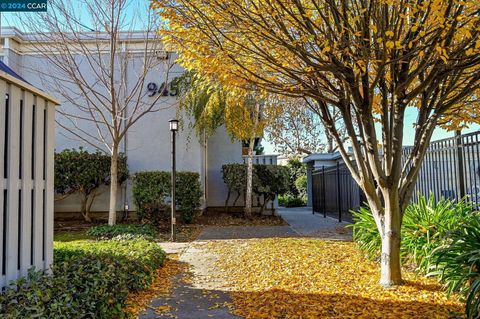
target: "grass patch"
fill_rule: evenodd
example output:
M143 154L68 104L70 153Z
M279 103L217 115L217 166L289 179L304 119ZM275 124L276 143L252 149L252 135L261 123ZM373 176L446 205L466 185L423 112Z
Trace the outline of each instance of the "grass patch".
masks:
M93 237L87 234L85 230L80 230L78 231L56 231L54 234L54 241L57 242L64 242L81 241L93 239Z

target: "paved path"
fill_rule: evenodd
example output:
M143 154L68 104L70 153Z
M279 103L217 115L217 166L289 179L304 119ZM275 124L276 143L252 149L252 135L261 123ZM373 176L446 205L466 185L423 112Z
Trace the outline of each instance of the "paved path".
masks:
M231 314L228 305L231 301L221 275L213 266L219 256L209 252L205 245L208 245L208 241L197 240L187 245L184 243L161 243L162 248L168 253L180 254L179 262L187 265L189 271L178 275L173 280L173 289L169 297L161 297L154 299L146 310L139 315L138 319L167 319L171 318L186 319L205 319L209 318L228 319L238 319L238 317Z
M280 237L309 237L347 240L351 240L351 231L343 227L349 223L341 223L330 217L325 218L317 214L313 215L310 208L280 208L279 213L290 226L257 226L247 227L243 226L211 227L206 227L193 243L161 243L162 248L169 254L180 254L179 261L188 265L190 271L174 278L174 289L169 297L161 297L153 300L147 310L139 315L138 319L166 319L170 318L189 319L206 319L210 318L225 319L233 319L240 318L230 313L228 307L230 300L228 293L228 288L224 283L221 272L213 267L219 256L210 253L205 246L211 240L227 240ZM168 305L169 311L160 312L155 310L165 309Z
M336 219L329 217L324 217L318 214L312 214L312 209L309 207L298 207L294 208L279 208L279 213L295 232L302 236L331 239L347 240L351 239L351 228L344 228L350 223L346 222L339 223Z
M246 239L261 238L284 237L298 237L298 233L293 230L290 226L230 226L226 227L209 227L203 230L197 239L198 240L211 240L234 239Z

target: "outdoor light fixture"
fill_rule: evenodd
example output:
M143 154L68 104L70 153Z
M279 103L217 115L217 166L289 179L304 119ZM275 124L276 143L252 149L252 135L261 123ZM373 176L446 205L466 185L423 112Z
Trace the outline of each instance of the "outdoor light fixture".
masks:
M178 130L178 125L179 121L175 119L171 119L169 122L170 126L170 131L174 132Z
M176 131L178 130L178 123L179 121L175 119L171 119L169 122L170 126L171 136L171 158L172 162L171 183L172 187L171 188L171 241L176 241L176 203L175 199L176 185L176 143L175 139L176 135Z
M158 60L168 60L170 56L169 52L164 50L159 50L155 52Z

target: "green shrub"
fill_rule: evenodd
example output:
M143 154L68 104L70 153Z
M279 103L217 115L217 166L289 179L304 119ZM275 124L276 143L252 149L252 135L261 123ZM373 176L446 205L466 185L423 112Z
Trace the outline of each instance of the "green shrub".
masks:
M300 197L296 197L290 194L286 194L284 195L280 195L278 198L279 206L286 207L299 207L307 205L305 199Z
M468 318L475 319L480 317L480 216L476 213L472 219L465 223L459 224L457 229L449 234L447 243L434 251L431 256L432 262L435 265L429 275L434 275L439 276L442 282L445 283L449 293L457 292L465 296L466 306L466 313Z
M201 188L200 177L198 173L190 172L180 172L177 174L176 187L177 185L176 194L176 199L178 208L181 213L182 218L185 223L191 223L193 220L195 212L200 206L201 202L201 198L203 194Z
M473 212L472 206L464 201L457 202L443 198L437 202L431 194L428 200L424 197L419 197L418 203L410 204L405 211L402 228L401 254L404 262L409 262L415 265L418 272L432 276L437 276L447 287L449 293L457 292L465 296L467 317L473 319L479 318L480 312L480 214ZM368 208L362 208L356 212L352 212L354 221L353 227L354 233L354 239L370 259L379 259L381 247L381 239L371 212Z
M113 226L107 225L100 225L91 227L87 232L87 235L91 236L98 239L110 239L122 235L135 235L147 239L151 240L155 237L156 233L155 227L151 225L147 224L140 225L132 224L118 224Z
M266 203L271 200L274 200L277 195L284 194L288 191L288 170L284 166L268 165L254 165L254 171L255 179L253 180L257 182L253 185L253 191L259 195L263 195L264 199L262 210Z
M289 176L289 188L288 193L294 197L298 197L301 195L298 190L296 186L296 182L298 178L302 176L306 176L306 165L302 163L299 159L295 158L290 158L287 163L287 165Z
M380 255L381 247L381 237L377 229L376 223L370 210L368 207L361 207L356 211L352 211L353 222L352 226L353 230L353 237L354 241L358 244L361 250L366 254L369 259L374 260L378 259Z
M133 175L133 180L132 193L137 209L138 220L156 224L161 220L167 220L169 216L167 209L167 205L165 202L167 196L168 198L170 191L170 175L168 172L153 171L149 172L138 172Z
M161 220L168 220L170 212L166 199L170 196L171 186L171 177L170 172L154 171L149 172L139 172L134 174L132 192L137 208L137 213L140 220L147 222L156 224ZM178 172L176 176L176 202L178 211L181 212L182 218L184 222L188 223L192 221L195 211L199 208L202 195L202 191L199 174L194 172Z
M64 278L52 277L41 271L30 270L27 278L23 278L11 283L11 285L4 292L0 294L0 317L4 319L31 318L75 318L86 317L86 314L82 311L80 299L74 298L73 292L69 291Z
M307 197L307 176L305 175L300 175L295 181L295 186L298 192L300 198L305 198Z
M263 196L264 200L262 207L262 211L268 201L273 199L278 195L285 194L289 188L289 173L287 168L283 166L271 165L253 165L253 184L252 189L255 194ZM237 197L233 203L235 205L241 193L245 192L246 185L247 165L243 164L226 164L222 166L223 179L227 186L228 190L228 194L225 205L226 207L232 193L237 193Z
M238 164L226 164L222 166L222 174L224 182L227 186L229 194L235 192L239 193L244 192L247 182L246 183L247 171L247 165L243 164ZM256 177L254 173L253 179L254 183Z
M77 150L73 149L67 149L55 154L54 172L55 178L54 185L56 194L63 198L67 197L73 194L81 194L81 213L85 220L89 222L91 221L89 214L92 205L100 186L110 184L110 174L111 156L100 152L90 153L82 148ZM123 183L128 177L128 173L126 157L122 154L120 154L118 169L118 176L119 184Z
M457 202L447 199L440 199L437 203L432 194L428 200L424 197L419 197L418 203L409 205L406 210L403 221L402 228L402 250L406 260L414 263L419 271L424 274L428 272L432 264L432 260L430 256L433 250L445 244L448 239L448 235L455 230L461 225L470 221L473 215L471 206L463 201Z
M404 262L412 262L420 273L427 273L432 265L430 257L433 250L441 246L446 242L448 234L456 229L460 225L469 221L472 217L472 207L463 201L457 202L443 198L436 202L432 194L427 200L424 196L420 196L417 203L413 203L407 206L404 215L402 227L401 254ZM352 226L354 239L370 259L378 259L381 249L381 239L371 212L368 208L362 208L357 211L352 212L354 223Z
M122 318L126 316L123 310L129 292L146 288L150 286L156 274L156 269L164 263L165 255L161 248L155 243L143 240L113 241L56 243L54 252L53 277L40 272L31 271L27 279L21 279L8 288L4 294L0 294L0 317L9 319L18 318Z

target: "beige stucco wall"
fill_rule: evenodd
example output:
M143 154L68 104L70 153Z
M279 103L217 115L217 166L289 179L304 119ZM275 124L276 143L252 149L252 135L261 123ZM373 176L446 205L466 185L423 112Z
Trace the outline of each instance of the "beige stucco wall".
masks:
M208 151L195 135L189 128L187 117L178 114L176 97L165 97L156 101L159 111L146 115L130 128L126 140L126 144L122 143L121 151L126 153L130 172L171 169L169 120L181 116L185 123L177 135L177 170L198 172L207 198L204 202L204 206L216 206L223 205L226 189L221 174L221 166L226 163L241 162L241 142L233 142L222 127L207 143ZM47 74L57 74L54 67L40 56L33 53L28 48L10 39L11 49L4 49L4 60L12 68L32 84L49 92L52 80ZM90 150L94 148L57 125L55 140L55 148L57 152L67 148L77 148L81 146ZM55 212L61 212L80 211L80 204L77 196L72 196L67 199L55 202ZM123 210L126 189L126 199L131 209L135 209L131 196L131 181L119 190L117 209ZM136 82L141 62L141 56L130 62L127 68L127 85L132 85ZM165 68L160 65L151 70L148 74L146 83L154 82L159 85L167 78ZM108 211L108 190L101 195L97 198L92 208L93 211ZM56 94L62 105L62 109L72 113L76 112L75 106ZM169 80L183 73L183 69L176 64L168 73ZM81 72L90 81L94 82L94 74L86 65L80 64L82 68ZM96 130L95 126L86 122L81 124L83 128L95 134ZM76 87L65 82L66 87L76 91ZM66 121L57 112L57 121ZM143 99L155 99L146 95Z

